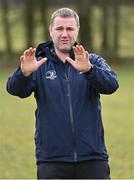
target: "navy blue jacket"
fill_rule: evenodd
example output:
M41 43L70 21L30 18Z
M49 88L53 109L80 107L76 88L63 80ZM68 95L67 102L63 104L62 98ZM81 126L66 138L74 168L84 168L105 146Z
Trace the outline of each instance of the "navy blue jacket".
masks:
M36 117L36 129L35 136L36 152L37 162L42 161L79 161L95 159L108 160L108 154L105 146L104 137L104 133L101 114L100 94L112 94L118 87L118 82L115 73L112 71L103 58L94 54L90 54L90 60L93 65L93 69L89 72L85 73L81 73L75 69L68 63L63 64L53 52L53 42L41 43L37 48L36 53L37 60L39 60L43 57L47 57L48 59L38 70L27 77L23 76L21 69L19 68L10 76L7 82L7 90L10 94L24 98L29 97L33 91L37 102ZM71 50L70 56L74 59L74 55Z

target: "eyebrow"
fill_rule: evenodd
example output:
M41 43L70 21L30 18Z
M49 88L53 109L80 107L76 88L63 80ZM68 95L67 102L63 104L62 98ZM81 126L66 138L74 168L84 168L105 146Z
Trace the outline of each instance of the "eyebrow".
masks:
M68 29L69 27L70 29L74 29L76 27L70 26L68 26L64 28ZM60 26L56 26L55 28L63 28L65 27L58 25Z

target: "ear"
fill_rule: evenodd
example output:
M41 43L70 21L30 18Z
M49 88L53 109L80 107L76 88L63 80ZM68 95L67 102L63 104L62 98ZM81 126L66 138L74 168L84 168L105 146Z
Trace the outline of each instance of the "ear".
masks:
M77 32L79 33L80 28L79 26Z
M80 28L78 26L76 38L78 36Z
M50 24L49 28L49 32L51 38L51 36L52 28Z

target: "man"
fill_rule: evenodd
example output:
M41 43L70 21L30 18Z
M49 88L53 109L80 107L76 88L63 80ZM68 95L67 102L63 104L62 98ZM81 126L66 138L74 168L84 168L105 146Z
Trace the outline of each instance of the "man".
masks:
M85 50L83 46L76 43L80 25L79 22L79 18L75 11L67 8L60 8L52 14L49 30L52 41L40 44L36 49L30 48L24 51L24 52L20 58L20 67L9 78L7 84L7 90L10 94L24 98L30 96L33 91L37 102L36 119L36 128L35 137L37 166L37 175L38 179L56 178L59 179L75 179L73 178L82 179L86 178L91 179L110 179L110 172L108 162L108 154L105 145L103 127L101 116L100 94L112 94L118 88L118 84L115 73L111 69L103 58L94 54L90 54Z

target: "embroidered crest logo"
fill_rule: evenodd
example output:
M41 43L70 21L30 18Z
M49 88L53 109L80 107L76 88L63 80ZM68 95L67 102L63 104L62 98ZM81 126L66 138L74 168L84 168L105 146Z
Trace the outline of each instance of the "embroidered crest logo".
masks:
M53 79L57 78L56 71L54 70L49 70L51 71L47 71L45 75L46 79L55 80Z

